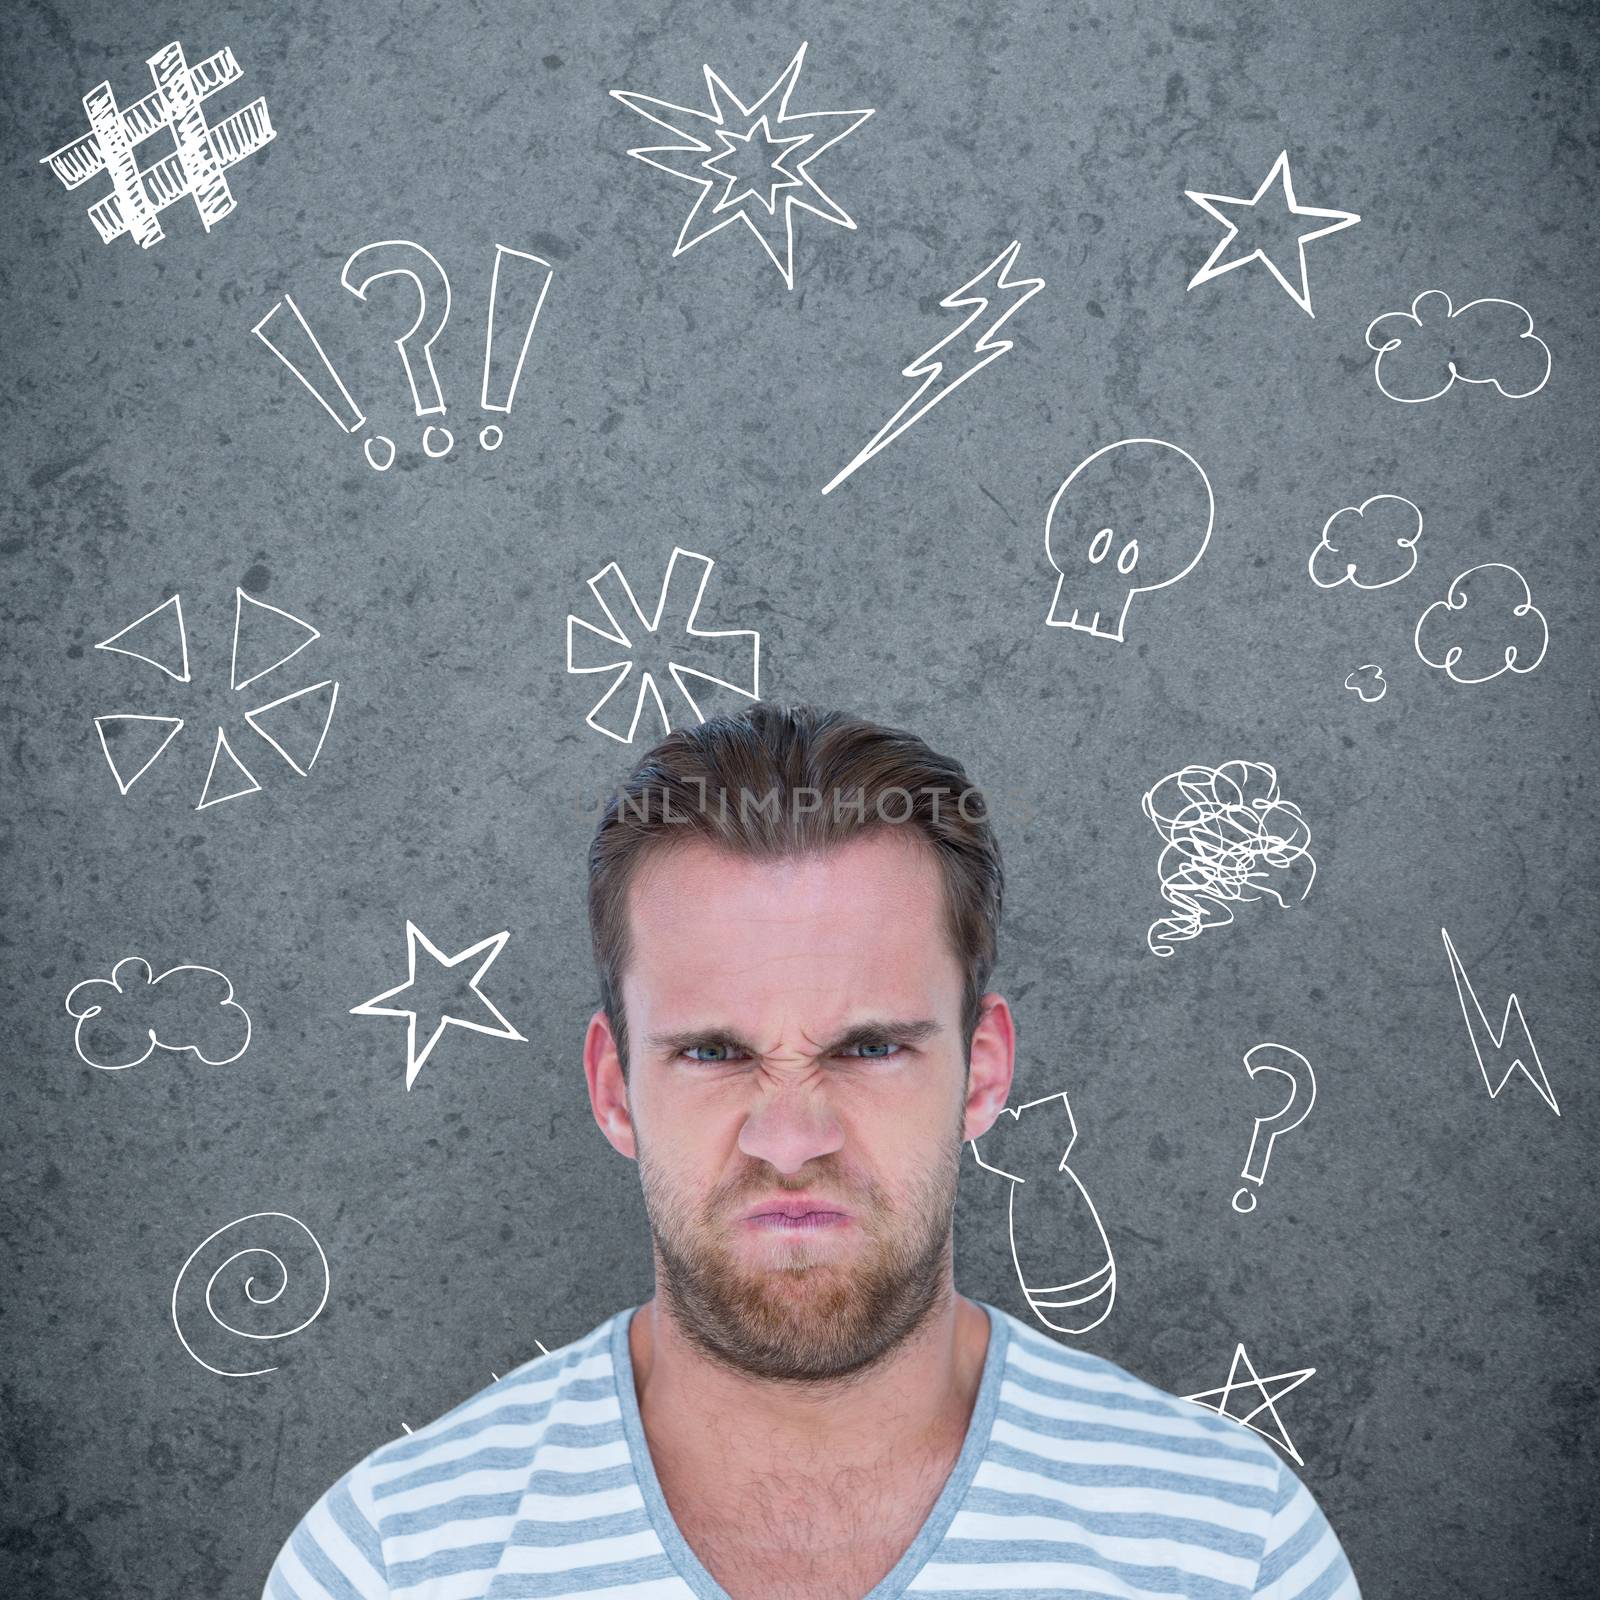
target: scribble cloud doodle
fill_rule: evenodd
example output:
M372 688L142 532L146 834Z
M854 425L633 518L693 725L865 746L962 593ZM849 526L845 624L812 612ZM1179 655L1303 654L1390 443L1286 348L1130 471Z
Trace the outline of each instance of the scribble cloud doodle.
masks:
M196 1350L191 1335L221 1360L214 1343L242 1353L247 1347L230 1345L233 1338L263 1343L292 1337L311 1325L326 1307L331 1285L327 1256L309 1227L284 1212L266 1211L240 1217L213 1232L195 1248L176 1275L171 1298L172 1321L185 1350L198 1364L218 1376L234 1378L254 1377L278 1370L274 1365L235 1371L233 1363L217 1367ZM278 1302L294 1283L293 1305L308 1304L312 1296L301 1286L310 1282L317 1301L307 1316L285 1328L295 1313ZM229 1247L209 1248L225 1234L253 1223L239 1244L212 1267L208 1264ZM219 1339L197 1315L197 1297L211 1323L230 1339ZM309 1271L292 1273L284 1255ZM206 1258L185 1285L191 1269L204 1253ZM219 1300L227 1306L226 1314L218 1308Z
M156 976L145 959L132 955L117 962L108 977L83 980L68 993L64 1007L76 1020L74 1046L84 1063L103 1070L121 1070L141 1064L158 1048L176 1054L189 1052L208 1065L226 1065L240 1058L250 1044L251 1022L247 1010L235 1000L232 982L218 969L191 963L173 967ZM197 1041L172 1032L171 1028L185 1024L202 1029Z
M1013 1260L1020 1285L1038 1321L1057 1331L1080 1334L1093 1330L1111 1314L1116 1294L1116 1267L1103 1224L1082 1182L1067 1164L1079 1134L1066 1092L1062 1092L1004 1109L990 1130L969 1142L978 1165L1009 1180L1008 1225Z
M794 288L793 239L796 212L804 211L852 231L857 224L823 191L809 167L874 113L870 110L794 112L789 109L807 47L805 42L770 88L753 104L745 105L709 65L702 66L711 108L690 108L633 91L611 90L611 96L684 143L629 149L629 154L654 168L695 185L699 190L672 252L674 259L707 237L739 221L745 224L781 273L788 288Z
M1446 929L1440 928L1461 1009L1482 1075L1491 1098L1496 1098L1514 1073L1520 1071L1559 1117L1560 1112L1516 993L1508 995L1499 1030L1494 1030L1472 986L1464 966Z
M281 668L321 636L318 629L289 612L236 588L229 685L237 693ZM337 702L339 682L325 679L258 704L243 712L244 721L299 777L306 777L323 749ZM121 794L125 795L182 731L186 720L178 716L120 712L95 717L96 731L104 757ZM181 596L176 593L94 647L146 663L177 683L190 684L191 675ZM216 729L209 766L196 811L261 791L262 786L220 725Z
M1277 1410L1277 1403L1316 1373L1316 1368L1301 1369L1260 1377L1242 1342L1237 1345L1227 1381L1220 1387L1180 1397L1214 1411L1251 1429L1279 1447L1298 1465L1303 1465Z
M1295 198L1287 151L1282 151L1253 196L1246 199L1188 190L1185 196L1227 229L1204 265L1194 275L1187 286L1189 290L1253 260L1261 260L1279 284L1308 315L1314 316L1308 283L1305 244L1359 223L1359 214L1300 205ZM1237 222L1218 207L1252 211L1280 179L1283 205L1289 215L1329 219L1325 224L1300 234L1297 241L1298 267L1297 282L1292 282L1264 248L1257 246L1246 253L1230 252L1242 223L1249 224L1253 218L1241 217Z
M1517 569L1503 563L1482 563L1456 576L1443 599L1426 607L1414 629L1414 649L1421 660L1458 683L1484 683L1505 673L1526 674L1535 670L1545 658L1549 639L1546 617L1534 604L1526 581Z
M90 207L87 215L106 244L127 232L146 250L164 237L158 213L187 196L192 199L207 232L236 206L224 173L264 147L275 136L265 100L260 97L217 124L208 124L201 103L242 76L241 68L227 47L189 68L181 42L172 41L146 59L155 89L124 112L119 109L109 80L101 82L82 99L90 130L42 159L69 191L103 171L109 177L113 191ZM176 149L142 170L136 147L163 129L169 133Z
M1174 943L1193 939L1208 928L1228 925L1235 919L1231 907L1268 897L1282 908L1289 904L1281 890L1304 876L1301 900L1309 892L1317 870L1310 852L1310 829L1298 806L1282 798L1275 768L1266 763L1232 759L1215 768L1194 763L1164 778L1143 797L1142 808L1165 843L1157 865L1161 895L1175 910L1153 922L1146 935L1150 950L1159 957L1171 956Z
M569 613L567 617L567 670L569 674L612 674L610 685L584 718L590 727L622 743L632 743L649 697L653 701L663 734L675 726L663 699L657 678L669 677L696 723L705 721L687 679L698 679L752 699L759 698L759 633L754 630L701 628L696 622L714 560L676 546L670 558L652 614L645 614L617 562L611 562L587 581L606 621L601 626ZM653 649L657 660L642 668L635 658ZM632 699L622 691L633 680Z
M941 309L967 311L965 318L901 371L904 378L921 380L918 387L880 429L822 489L825 496L972 376L1013 348L1013 341L995 336L1016 311L1045 286L1043 278L1011 278L1021 246L1016 240L968 281L940 299Z
M1160 439L1125 439L1099 449L1074 468L1057 490L1046 516L1046 554L1059 575L1046 623L1121 642L1133 595L1169 587L1190 573L1206 551L1214 524L1215 500L1207 474L1189 453Z
M1334 588L1347 583L1358 589L1374 590L1396 584L1410 575L1419 561L1417 546L1423 531L1423 515L1414 503L1402 496L1380 494L1369 497L1358 506L1343 506L1328 518L1308 562L1311 579L1321 588Z
M1551 352L1534 332L1532 316L1518 303L1500 298L1483 298L1454 309L1448 293L1429 289L1415 297L1408 312L1385 312L1369 323L1364 342L1375 352L1374 379L1385 396L1406 404L1423 403L1443 396L1455 383L1492 386L1502 396L1514 399L1529 398L1544 387L1551 373Z

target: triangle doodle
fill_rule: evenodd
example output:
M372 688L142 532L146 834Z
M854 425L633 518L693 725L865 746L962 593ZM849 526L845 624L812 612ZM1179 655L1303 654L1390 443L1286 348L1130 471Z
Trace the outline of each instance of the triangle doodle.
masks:
M318 758L333 717L339 686L335 680L325 680L245 712L245 718L249 725L279 753L300 776L305 777ZM316 702L296 706L310 696L321 696L326 703L321 717L320 730L313 737L310 731ZM271 713L277 713L269 719L273 731L259 719L267 719ZM303 764L291 751L296 749L305 757ZM309 756L305 754L307 745L311 746Z
M123 796L163 752L185 724L181 718L132 714L112 714L95 718L96 729L106 760ZM112 738L121 743L132 744L139 733L134 724L163 725L168 730L126 778L112 751L111 741L107 737L107 725L113 727ZM141 746L148 746L149 739L140 740ZM132 760L124 760L124 766L132 766ZM152 736L156 730L152 726L148 731Z
M237 691L282 666L321 635L318 629L285 611L246 593L242 588L236 588L236 612L231 671L232 688ZM304 636L287 648L283 647L296 637L289 629L299 630ZM255 609L247 613L246 604ZM246 646L241 653L241 640Z
M94 649L123 654L144 661L182 684L191 680L180 594L176 593L107 639L96 644ZM117 644L142 629L146 632L138 636L139 649L131 643ZM178 671L167 663L175 657L181 663ZM171 608L172 618L156 621ZM175 642L171 636L175 628Z
M195 808L197 810L260 791L261 786L235 754L226 738L224 730L219 726L217 730L217 739L201 799ZM238 787L227 793L213 795L212 790L219 763L224 754L236 773L247 782L248 787Z

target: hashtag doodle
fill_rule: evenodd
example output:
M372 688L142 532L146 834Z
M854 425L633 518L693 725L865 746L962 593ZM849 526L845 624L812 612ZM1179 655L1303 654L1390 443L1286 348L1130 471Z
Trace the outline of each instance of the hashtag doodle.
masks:
M106 244L128 233L146 250L164 238L158 214L187 195L193 200L206 231L231 212L236 204L223 173L264 147L274 136L265 99L260 97L216 125L207 124L201 102L243 76L230 49L224 48L190 68L180 42L171 42L146 59L156 88L125 111L119 110L109 81L100 83L82 98L90 131L41 159L70 191L104 170L112 181L112 192L89 208L88 215ZM176 149L148 167L140 169L137 147L162 129L169 131Z

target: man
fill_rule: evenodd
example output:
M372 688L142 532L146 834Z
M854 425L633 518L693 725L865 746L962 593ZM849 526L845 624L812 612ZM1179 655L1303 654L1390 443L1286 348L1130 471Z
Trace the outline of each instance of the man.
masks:
M764 1600L889 1600L889 1596L1188 1596L1360 1600L1343 1550L1307 1490L1260 1437L953 1289L951 1229L962 1145L992 1126L1012 1090L1015 1028L1005 999L989 990L1003 890L1000 853L979 794L960 767L913 736L833 712L757 704L744 714L675 732L646 755L603 813L590 851L589 909L601 994L583 1052L592 1111L610 1144L638 1163L654 1242L656 1295L509 1375L427 1427L370 1455L327 1492L287 1542L265 1586L268 1600L590 1596Z

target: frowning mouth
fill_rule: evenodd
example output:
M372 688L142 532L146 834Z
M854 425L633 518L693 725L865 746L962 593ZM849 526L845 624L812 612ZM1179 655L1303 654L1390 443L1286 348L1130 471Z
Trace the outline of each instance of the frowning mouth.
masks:
M831 1211L809 1211L794 1215L781 1211L756 1214L742 1219L745 1226L766 1231L793 1233L822 1231L849 1225L853 1221L847 1214Z

